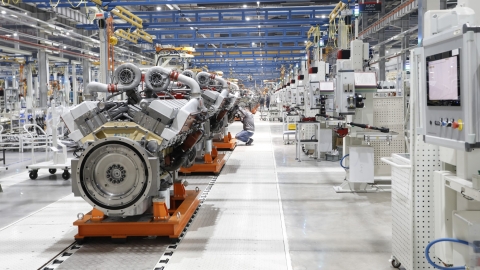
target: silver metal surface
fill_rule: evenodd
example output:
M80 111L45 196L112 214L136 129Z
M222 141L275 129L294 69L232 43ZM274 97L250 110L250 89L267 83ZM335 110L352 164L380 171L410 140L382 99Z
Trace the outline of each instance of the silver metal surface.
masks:
M143 213L149 205L144 202L148 201L152 188L158 190L157 176L149 161L147 152L137 143L126 138L116 137L112 137L92 143L84 152L78 162L78 166L74 166L75 176L72 183L74 191L78 191L80 196L94 207L109 215L123 215L125 216Z

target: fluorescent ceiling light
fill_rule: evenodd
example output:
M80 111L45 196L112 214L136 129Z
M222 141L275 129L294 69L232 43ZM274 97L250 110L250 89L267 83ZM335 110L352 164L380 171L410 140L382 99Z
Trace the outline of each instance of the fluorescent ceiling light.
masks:
M158 7L156 8L158 12L159 11L161 10L161 7Z
M2 10L1 13L2 14L6 14L6 11Z
M248 6L245 4L242 6L245 8Z

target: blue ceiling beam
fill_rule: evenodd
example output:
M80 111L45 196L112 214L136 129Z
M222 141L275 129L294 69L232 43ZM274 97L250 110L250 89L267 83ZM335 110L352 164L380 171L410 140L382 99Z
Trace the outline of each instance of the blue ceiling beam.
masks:
M307 18L305 19L280 19L258 20L227 20L205 21L190 21L192 22L184 21L163 22L149 23L143 23L143 29L146 30L158 28L162 28L199 27L216 27L220 26L225 27L254 27L260 25L261 27L266 26L280 26L303 25L322 25L328 23L328 19L313 19ZM78 24L76 27L80 29L94 30L99 28L97 24ZM119 24L114 24L116 29L127 29L132 28L132 25L127 23L121 23Z
M172 0L174 1L166 0L153 0L151 1L103 1L103 6L113 7L118 6L135 6L140 5L145 6L160 5L164 5L168 4L173 5L182 5L195 4L199 5L206 4L244 4L253 3L250 5L255 6L254 2L243 2L241 3L237 0ZM21 2L28 3L43 3L47 7L51 7L50 2L45 0L42 1L38 0L24 0ZM72 7L72 5L65 0L61 0L57 7ZM304 0L292 0L288 1L283 1L290 4L295 2L304 3ZM278 3L278 0L265 0L260 2L264 3ZM93 3L87 2L81 6L97 6ZM74 1L76 2L72 2L73 5L78 5L79 1ZM349 0L341 0L346 4Z
M202 66L202 65L213 66L219 68L227 69L232 68L255 68L259 66L261 66L273 68L279 68L283 65L287 67L291 64L294 65L300 63L300 60L290 60L292 61L278 62L273 62L273 63L269 61L267 62L235 62L231 61L227 62L194 62L193 65Z
M209 63L209 66L214 66L220 68L220 67L227 68L238 68L236 67L243 68L256 68L256 67L261 65L261 63L249 63L235 62L231 61L229 62L220 62L222 63L217 62ZM291 62L285 63L287 62L266 62L262 64L263 67L274 68L280 67L283 65L287 65L291 63L295 64L301 62L297 60L293 60L293 63ZM200 62L194 62L194 64L198 64Z
M267 46L263 47L263 43L262 42L262 47L234 47L204 48L200 48L197 46L192 46L194 47L196 52L214 52L214 51L227 53L225 52L233 52L237 51L242 52L248 52L263 51L272 52L272 51L280 53L280 51L295 51L299 50L303 52L305 48L304 44L299 44L299 46L295 46L271 47ZM146 53L155 53L155 49L152 49L148 50L144 50L141 52Z
M233 13L239 12L247 14L251 14L256 16L260 14L264 15L265 12L272 16L274 15L283 14L291 12L291 14L295 15L314 12L320 15L325 13L328 15L333 9L336 5L324 5L318 6L303 6L281 7L263 7L253 8L249 7L245 8L217 9L210 9L180 10L170 10L166 9L159 11L133 11L131 12L140 17L142 16L161 15L168 15L166 16L176 15L184 17L195 16L197 13L201 16L205 15L209 15L218 16L219 13L228 13L229 17Z
M298 45L300 46L293 46L271 47L267 46L263 47L230 47L208 48L201 48L195 47L196 52L210 52L215 50L218 52L222 52L239 51L241 52L246 51L244 52L253 51L285 51L300 50L304 51L305 49L305 44Z
M172 45L181 44L197 43L202 42L209 41L207 42L211 44L224 43L247 43L256 42L254 43L262 42L260 43L269 42L304 42L308 37L286 37L282 36L276 37L257 37L247 36L245 37L219 37L207 38L199 37L178 39L172 38L165 38L161 39L161 38L154 39L154 42Z
M249 51L245 50L241 51L241 54L237 54L237 52L235 51L207 50L203 51L198 51L194 54L196 58L197 57L204 56L213 54L218 56L222 55L226 55L234 57L235 56L264 56L269 57L267 56L275 57L280 55L281 56L286 57L290 56L294 54L295 56L299 54L304 55L303 51L299 50L298 51L286 50L277 50L257 51Z
M148 30L149 33L153 35L174 35L176 38L180 35L194 35L207 34L211 36L218 35L231 35L240 33L245 35L249 35L261 33L262 35L269 36L269 34L276 33L276 34L281 33L284 35L306 35L311 26L295 27L264 27L258 28L258 24L257 26L248 28L211 28L189 29L163 30Z

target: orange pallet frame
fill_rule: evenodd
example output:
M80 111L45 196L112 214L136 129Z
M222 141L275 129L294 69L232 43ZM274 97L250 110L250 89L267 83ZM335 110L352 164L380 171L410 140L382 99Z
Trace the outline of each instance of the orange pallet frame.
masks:
M213 143L214 147L218 148L216 149L227 150L234 150L236 146L237 142L237 140L236 138L232 138L232 136L229 131L228 134L224 136L223 140L219 140L215 141L214 139Z
M123 218L111 218L107 216L101 211L95 208L84 216L81 220L77 220L73 224L78 227L78 232L75 236L75 240L82 242L87 238L92 237L110 237L114 240L125 241L128 236L167 236L173 239L178 239L199 205L199 200L200 190L185 190L183 183L174 183L174 194L170 199L170 209L167 209L166 202L153 202L153 213Z
M212 150L211 154L205 154L204 159L204 163L196 163L192 166L188 168L182 167L180 168L179 172L186 174L197 173L210 173L219 174L226 162L225 158L225 154L219 154L215 146L212 149Z

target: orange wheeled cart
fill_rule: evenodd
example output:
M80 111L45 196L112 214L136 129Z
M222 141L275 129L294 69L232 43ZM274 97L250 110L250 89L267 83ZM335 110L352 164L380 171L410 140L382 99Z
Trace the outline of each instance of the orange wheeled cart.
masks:
M183 167L180 168L179 172L187 174L196 173L210 173L219 174L226 162L225 158L225 154L219 154L217 149L214 145L212 148L211 154L206 153L204 156L204 163L196 163L190 167L187 168Z
M186 190L182 181L178 181L174 183L173 194L170 198L170 210L164 201L154 198L152 204L153 211L139 216L119 217L110 217L106 215L100 210L94 209L73 223L78 228L78 232L75 236L76 240L82 242L85 238L94 237L110 237L114 240L119 241L125 241L128 236L167 236L174 239L178 239L199 205L199 197L200 193L199 189L193 190Z
M236 138L232 138L232 136L230 132L228 132L228 134L223 137L223 140L214 140L213 143L214 147L221 150L234 150L237 144L237 140Z

